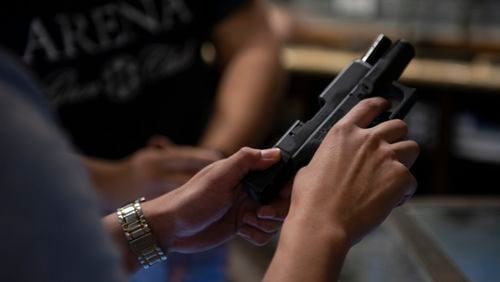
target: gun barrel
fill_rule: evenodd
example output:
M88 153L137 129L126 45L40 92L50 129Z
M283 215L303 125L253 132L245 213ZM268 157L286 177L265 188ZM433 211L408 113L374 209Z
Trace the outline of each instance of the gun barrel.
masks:
M382 34L380 34L374 42L370 48L363 57L362 60L363 61L371 65L373 65L381 58L382 58L387 51L391 47L392 43L392 41L386 36Z
M409 43L403 40L401 40L396 42L388 52L383 57L387 63L386 70L386 74L389 81L400 79L399 78L402 74L410 62L415 56L415 50L413 46Z

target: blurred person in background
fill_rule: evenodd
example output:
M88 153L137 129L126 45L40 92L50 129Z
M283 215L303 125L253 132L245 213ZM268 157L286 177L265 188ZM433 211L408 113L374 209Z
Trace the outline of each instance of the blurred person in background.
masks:
M279 149L259 150L244 148L227 158L209 165L178 189L138 205L149 227L148 231L140 229L156 239L147 241L147 246L157 246L167 255L177 252L191 253L204 251L223 243L236 234L256 244L264 244L275 234L286 216L277 251L265 277L265 281L331 281L337 279L345 256L350 247L383 221L394 207L405 202L414 193L416 182L409 170L418 154L418 145L413 141L406 140L407 128L403 121L393 120L368 128L374 119L389 108L389 103L380 97L363 100L331 129L309 164L298 172L294 179L290 197L290 185L283 190L279 199L269 205L259 207L246 195L240 182L249 171L266 169L279 160ZM0 207L2 222L11 228L0 235L3 246L0 250L2 259L1 281L125 281L124 269L133 272L139 267L138 257L132 250L133 241L123 236L129 227L125 227L116 214L107 215L100 224L96 199L85 171L58 129L36 84L9 59L0 54L0 119L4 122L0 130L0 155L3 162L0 168L0 186L6 201ZM110 238L121 251L119 257L111 246ZM130 213L125 220L134 220Z
M23 59L41 79L63 126L82 155L94 183L108 208L115 208L141 196L153 197L179 186L206 165L234 152L244 145L256 144L263 136L279 97L282 74L278 56L279 42L273 37L267 22L265 4L263 0L229 0L207 1L172 0L76 1L51 0L47 1L21 0L4 6L0 20L0 32L3 44ZM200 52L203 43L211 39L216 52L216 67L220 72L219 84L213 84L214 73L201 59ZM219 250L220 262L214 264L213 254L210 264L218 267L214 277L222 278L223 250Z

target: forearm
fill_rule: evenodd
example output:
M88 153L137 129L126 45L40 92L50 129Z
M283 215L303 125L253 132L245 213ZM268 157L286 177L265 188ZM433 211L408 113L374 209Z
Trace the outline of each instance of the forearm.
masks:
M278 247L270 266L265 276L265 281L337 281L345 257L349 248L349 244L344 233L330 225L320 224L316 222L298 218L289 218L285 221L281 233Z
M266 129L270 128L272 115L281 96L284 79L284 72L281 65L280 58L281 43L272 31L268 19L268 12L267 1L259 0L251 0L240 10L217 26L213 33L213 40L217 50L218 60L224 68L218 91L214 114L201 141L202 146L220 151L228 155L245 145L256 145L266 133Z
M228 154L232 153L241 147L247 145L254 145L261 140L272 123L272 114L281 96L281 91L284 75L277 53L278 48L277 43L268 43L251 47L239 54L227 65L219 87L219 91L214 114L200 144L204 147L218 150Z

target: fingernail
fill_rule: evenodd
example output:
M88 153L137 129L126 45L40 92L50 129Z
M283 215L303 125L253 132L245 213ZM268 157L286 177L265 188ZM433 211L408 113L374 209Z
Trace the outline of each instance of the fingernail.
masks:
M270 207L263 207L259 209L257 214L259 218L266 219L272 219L276 217L276 213L274 209Z
M272 159L271 160L278 158L280 155L280 149L278 148L271 148L269 149L261 150L261 155L262 159L268 160Z

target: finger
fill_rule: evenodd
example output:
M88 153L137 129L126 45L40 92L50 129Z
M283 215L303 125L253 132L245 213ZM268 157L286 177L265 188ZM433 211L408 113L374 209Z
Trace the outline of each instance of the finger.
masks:
M291 180L280 190L279 197L269 205L262 206L258 208L257 213L258 218L263 219L267 219L280 221L284 221L288 213L290 205L290 199L292 191L293 184L293 180Z
M180 158L194 158L213 162L221 159L222 155L218 152L214 150L185 146L176 146L175 149L171 149L170 152L171 153L175 156L179 157Z
M397 119L393 119L395 120L390 120L382 123L372 128L373 131L380 137L389 143L393 143L402 140L406 138L408 133L408 127L404 121Z
M220 159L221 155L214 151L199 148L189 147L172 146L165 150L158 151L158 160L160 163L160 167L166 172L180 172L195 173L208 165Z
M232 174L239 179L242 179L249 171L254 170L260 170L265 169L269 167L278 161L280 157L280 152L278 148L267 149L265 150L260 150L244 147L234 154L225 160L226 167L230 168Z
M276 233L270 234L259 230L249 225L243 225L243 226L239 228L238 233L239 236L255 245L260 246L266 245L268 243L272 240Z
M274 203L273 204L260 207L257 211L257 214L258 218L263 219L282 221L285 220L286 217L288 213L290 204L290 198L286 198Z
M364 99L360 102L347 113L342 120L347 123L356 125L362 128L367 128L375 118L381 114L389 108L390 104L387 100L380 97L375 97L373 98Z
M244 215L243 222L244 223L266 233L273 233L278 232L282 225L282 221L271 220L267 219L260 219L255 216L255 214L248 213Z
M163 149L175 145L170 139L164 136L160 135L154 135L148 140L147 145L149 147L151 147L159 149Z
M415 141L411 140L405 140L407 141L403 141L395 143L390 145L392 150L394 151L398 160L408 168L409 168L413 165L416 160L418 156L420 151L419 146Z
M397 206L400 206L404 204L412 198L416 191L418 185L416 180L414 176L410 173L408 171L408 177L407 175L408 181L407 179L408 182L406 191L403 196L399 203L398 202Z
M271 149L260 150L261 153L259 161L254 163L251 167L251 170L263 170L268 168L280 160L281 156L281 152L279 148L269 148Z
M159 161L161 162L160 167L164 172L170 175L179 174L185 175L187 174L191 176L197 172L210 164L214 162L214 160L208 159L201 159L193 157L185 157L166 155L164 159Z

